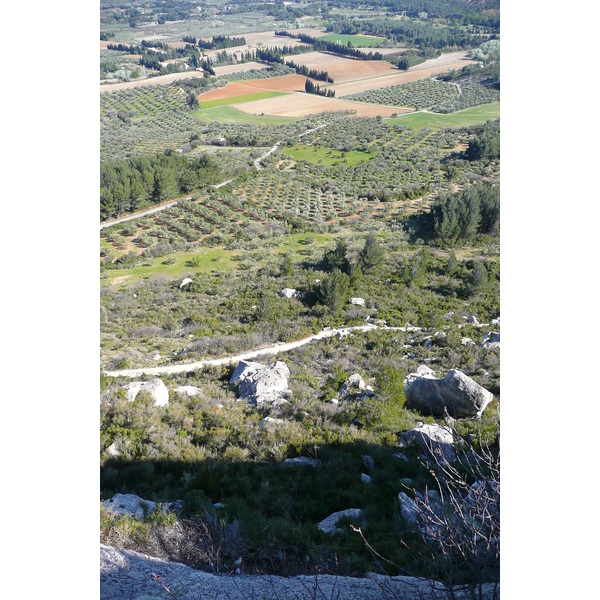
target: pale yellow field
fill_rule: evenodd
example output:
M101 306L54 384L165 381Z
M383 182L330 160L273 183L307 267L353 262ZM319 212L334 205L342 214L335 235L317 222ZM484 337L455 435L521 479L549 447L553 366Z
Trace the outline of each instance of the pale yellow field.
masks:
M249 62L247 63L243 63L231 65L222 66L213 68L217 76L227 75L232 73L245 72L252 70L259 70L268 68L268 65L262 63L254 62Z
M285 58L286 62L292 61L296 64L303 65L310 69L315 69L321 71L326 71L333 79L335 83L340 83L352 81L359 79L376 77L397 72L388 62L375 60L369 61L357 60L319 52L311 52L309 53L291 56Z
M301 117L324 112L349 111L355 111L355 116L364 117L387 116L412 112L412 109L362 103L334 98L328 98L312 94L297 92L282 96L232 105L241 111L251 114L277 116Z

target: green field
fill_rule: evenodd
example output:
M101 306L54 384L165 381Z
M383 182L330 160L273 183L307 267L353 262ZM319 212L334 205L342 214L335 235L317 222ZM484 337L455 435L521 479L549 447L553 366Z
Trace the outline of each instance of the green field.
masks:
M279 96L286 95L286 92L274 91L264 91L227 98L216 99L199 103L200 110L221 106L225 106L270 98Z
M185 277L193 273L197 275L207 274L213 271L221 273L229 273L238 270L240 250L230 250L220 247L212 248L202 247L196 252L177 252L169 255L169 264L165 264L166 257L150 258L131 268L104 271L101 281L109 285L132 284L154 276ZM287 236L269 251L273 254L290 254L294 260L302 260L308 244L306 240L308 234L300 233ZM322 247L336 238L334 234L311 234L314 241L309 244L315 247ZM111 247L102 239L100 244L105 247ZM187 263L194 258L193 266ZM259 260L256 264L262 264L265 260Z
M293 117L272 116L247 114L229 105L222 106L217 106L196 110L191 114L201 120L206 121L215 121L231 123L246 123L260 125L277 125L298 120Z
M333 33L316 38L320 40L334 42L339 42L345 45L349 42L355 47L372 47L382 42L385 39L379 37L364 35L337 34Z
M313 146L301 145L290 147L286 147L283 153L297 161L303 160L313 163L318 163L330 166L334 164L338 164L355 165L371 159L375 154L372 152L365 152L357 151L343 152L326 148L320 148Z
M419 131L425 128L436 130L451 127L463 127L485 122L489 120L494 120L500 117L500 102L494 102L494 103L482 105L448 114L422 113L411 113L389 119L388 122L400 123Z

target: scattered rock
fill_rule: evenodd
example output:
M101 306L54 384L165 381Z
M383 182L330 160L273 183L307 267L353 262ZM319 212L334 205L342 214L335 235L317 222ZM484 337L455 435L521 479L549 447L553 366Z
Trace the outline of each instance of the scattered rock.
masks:
M134 401L140 391L146 391L153 397L155 406L167 406L169 401L169 394L168 389L161 379L155 379L149 382L131 382L123 386L128 401Z
M240 361L230 380L229 384L239 386L239 396L247 398L250 403L258 405L265 403L276 404L285 403L292 396L288 388L289 369L285 363L278 361L269 366L259 363L244 361Z
M416 441L421 449L425 452L428 457L434 456L442 462L452 462L457 458L453 446L454 441L452 432L448 427L444 427L437 424L427 424L419 423L417 426L401 435L401 439L404 443L414 441Z
M327 404L330 404L339 405L339 400L337 398L333 398L329 400L328 399Z
M475 325L479 325L479 322L475 315L471 315L467 320L468 323Z
M367 475L369 474L361 473L361 480L365 483L371 483L371 476Z
M356 305L365 306L365 301L363 298L357 297L352 297L354 298L350 298L349 303Z
M154 361L158 361L162 358L159 352L157 351L155 351L148 356L148 359Z
M338 521L344 517L361 518L363 513L361 509L349 509L337 512L332 514L316 525L322 531L326 533L331 534L335 533Z
M466 346L474 346L476 345L475 341L470 338L466 337L463 337L461 340L461 345Z
M277 294L281 297L290 298L295 298L299 297L300 293L300 292L295 289L291 288L284 288Z
M181 386L177 387L174 391L179 394L183 394L189 397L194 397L198 395L203 393L201 389L197 387L189 385Z
M302 456L283 460L281 463L282 466L310 466L315 468L321 465L321 461L319 459L308 457Z
M375 466L373 457L369 455L362 455L362 457L363 463L366 468L370 470L374 469L374 465Z
M490 331L484 335L481 344L482 347L493 348L498 348L500 345L500 334L496 332Z
M454 314L453 310L444 314L443 317L446 320L450 320L453 318Z
M366 388L365 383L363 379L359 374L355 373L348 378L341 387L338 393L338 398L343 399L350 395L354 395L358 394Z
M485 408L493 400L493 394L478 384L459 370L450 370L444 379L433 379L426 377L415 378L406 389L406 408L415 409L425 414L441 417L446 413L455 418L481 416Z
M494 326L495 327L500 327L500 316L490 321L490 325Z
M190 278L186 278L181 282L180 287L180 289L191 283L193 283L193 280Z
M403 453L397 453L393 455L393 456L403 461L409 462L407 461L409 460L408 457Z

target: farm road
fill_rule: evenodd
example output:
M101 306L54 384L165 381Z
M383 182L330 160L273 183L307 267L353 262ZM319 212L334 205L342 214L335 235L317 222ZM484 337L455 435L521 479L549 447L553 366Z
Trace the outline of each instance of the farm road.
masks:
M221 366L266 355L274 355L292 350L312 342L333 337L339 335L343 337L353 332L364 332L379 329L390 331L421 331L420 327L388 327L369 324L362 326L357 326L335 329L326 328L318 333L296 341L287 343L277 343L267 347L253 350L231 356L215 359L205 359L185 364L111 371L104 371L107 376L137 377L143 374L153 375L183 373L210 366Z

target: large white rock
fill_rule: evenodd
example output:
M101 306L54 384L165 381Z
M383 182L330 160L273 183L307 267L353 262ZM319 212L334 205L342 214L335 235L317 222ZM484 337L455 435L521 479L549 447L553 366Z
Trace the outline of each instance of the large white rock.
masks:
M356 305L365 306L365 301L363 298L359 297L354 297L349 299L349 303Z
M131 382L123 386L128 401L134 401L141 390L148 392L154 400L154 405L160 407L169 405L169 394L168 389L161 379L155 379L149 382Z
M335 533L337 524L340 519L344 517L359 518L362 516L362 509L348 509L346 510L337 512L332 514L317 524L317 527L326 533L331 534Z
M240 361L230 379L230 384L239 386L239 396L248 398L249 402L258 405L264 403L284 403L292 395L288 388L289 369L285 363L278 361L268 366L260 363Z
M478 384L472 379L460 371L456 370L450 370L444 379L433 379L426 377L415 378L406 389L406 408L415 409L425 414L441 417L447 412L451 417L457 418L481 416L485 408L493 399L493 394Z
M145 500L134 494L123 494L117 493L111 498L101 503L107 508L116 513L123 515L128 514L138 519L142 519L147 514L153 512L157 509L157 503L147 500Z
M425 424L421 423L407 432L403 433L400 437L401 443L416 441L423 452L430 456L434 456L441 462L451 462L456 459L456 455L453 445L454 441L452 432L448 427L444 427L437 424Z
M180 289L191 283L193 283L193 280L190 278L186 278L181 282L180 287Z
M290 298L296 298L299 296L299 292L295 289L291 288L285 288L280 291L278 295L281 297Z
M495 348L499 347L500 343L500 334L496 332L490 331L484 335L481 344L482 347Z

